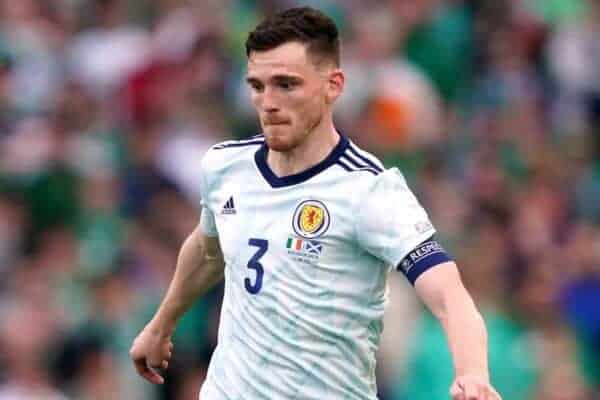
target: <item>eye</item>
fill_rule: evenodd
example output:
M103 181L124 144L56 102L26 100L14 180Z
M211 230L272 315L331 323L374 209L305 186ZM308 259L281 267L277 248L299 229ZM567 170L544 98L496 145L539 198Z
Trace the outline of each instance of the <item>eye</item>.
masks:
M278 87L285 90L289 90L293 89L295 85L291 82L288 81L278 82Z
M280 79L276 79L274 83L278 89L280 89L284 91L291 91L295 89L300 85L300 81L299 81L295 79L284 78Z
M264 86L259 82L253 81L249 81L248 84L253 91L260 92L264 89Z

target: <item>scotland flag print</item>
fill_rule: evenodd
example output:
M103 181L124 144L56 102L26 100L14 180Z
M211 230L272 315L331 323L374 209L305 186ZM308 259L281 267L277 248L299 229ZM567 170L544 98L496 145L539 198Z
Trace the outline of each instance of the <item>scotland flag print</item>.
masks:
M323 250L323 244L319 241L306 239L302 239L290 236L286 243L286 247L288 251L288 254L294 256L294 259L301 262L311 263L319 259Z

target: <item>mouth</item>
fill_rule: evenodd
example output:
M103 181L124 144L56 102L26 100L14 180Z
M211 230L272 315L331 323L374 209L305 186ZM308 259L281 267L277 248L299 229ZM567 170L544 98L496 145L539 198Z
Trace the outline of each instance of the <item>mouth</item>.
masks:
M262 123L266 126L274 126L283 125L287 125L291 122L288 120L266 120Z

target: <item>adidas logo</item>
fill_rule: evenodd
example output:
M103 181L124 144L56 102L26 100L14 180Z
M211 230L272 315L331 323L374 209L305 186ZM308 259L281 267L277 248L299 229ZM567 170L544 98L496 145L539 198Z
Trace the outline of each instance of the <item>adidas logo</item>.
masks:
M233 196L231 196L227 202L225 204L222 209L221 214L226 215L236 214L236 213Z

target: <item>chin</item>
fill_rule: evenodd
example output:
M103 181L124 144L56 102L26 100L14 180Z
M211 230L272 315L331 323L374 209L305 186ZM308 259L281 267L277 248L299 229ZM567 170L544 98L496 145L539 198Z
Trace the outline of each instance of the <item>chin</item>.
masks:
M268 147L272 150L280 152L284 152L292 150L297 145L292 142L281 136L275 136L267 134L265 136Z
M263 127L263 132L265 136L265 139L269 148L278 151L284 151L289 148L291 142L290 137L289 126L274 126L272 125Z
M265 139L269 148L275 151L288 151L296 147L297 143L293 139L293 134L290 134L289 129L283 129L277 126L271 126L264 129ZM285 128L290 128L286 126Z

